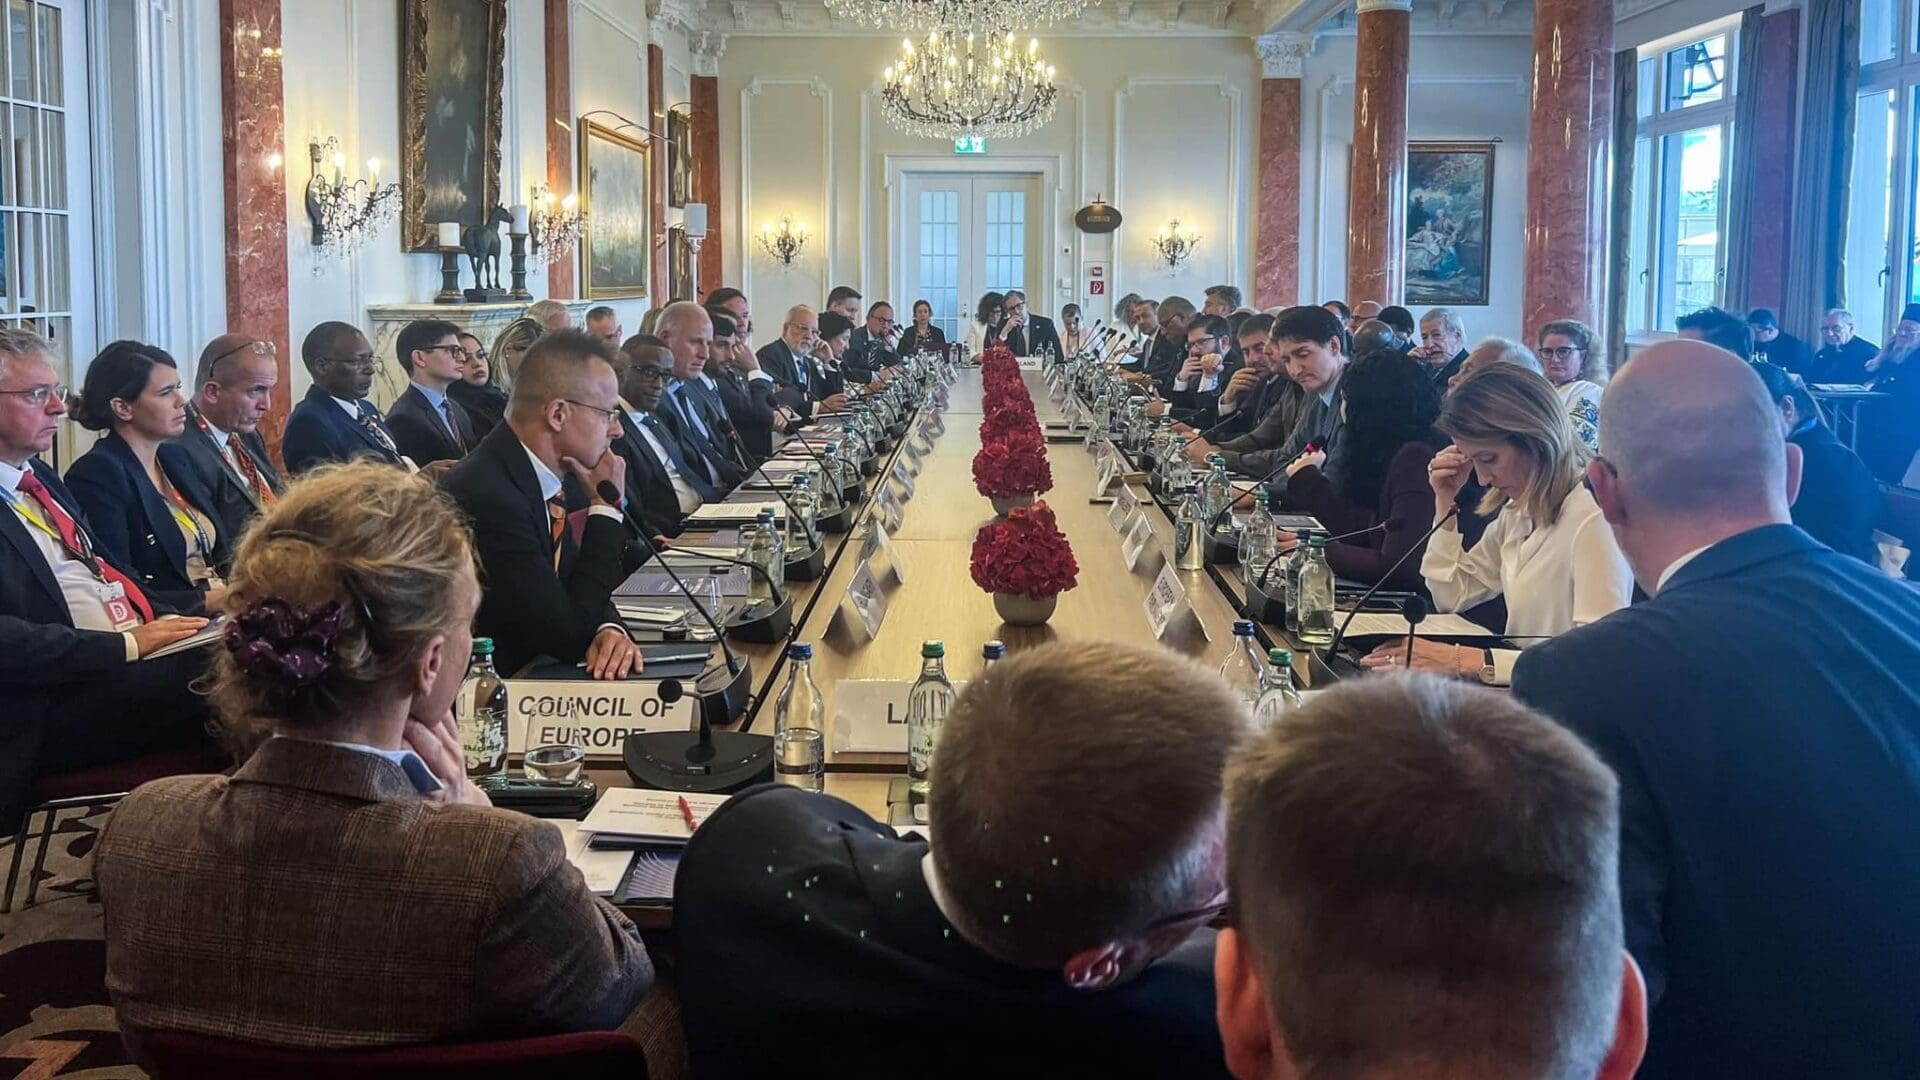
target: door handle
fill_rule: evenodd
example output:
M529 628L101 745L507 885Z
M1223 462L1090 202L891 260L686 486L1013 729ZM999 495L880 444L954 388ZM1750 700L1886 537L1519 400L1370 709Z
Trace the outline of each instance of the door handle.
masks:
M1877 283L1879 288L1884 288L1888 282L1891 272L1891 267L1884 267L1877 275Z

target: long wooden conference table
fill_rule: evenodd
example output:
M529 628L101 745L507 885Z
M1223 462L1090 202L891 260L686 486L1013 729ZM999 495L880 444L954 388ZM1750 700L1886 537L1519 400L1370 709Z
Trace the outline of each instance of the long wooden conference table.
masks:
M1157 642L1144 605L1158 573L1172 562L1173 529L1169 516L1134 485L1155 535L1135 570L1127 568L1120 536L1108 521L1109 500L1091 500L1098 473L1094 457L1077 441L1048 444L1054 489L1043 495L1072 547L1079 567L1077 588L1063 594L1048 625L1024 629L1002 623L988 594L972 582L968 563L975 533L995 517L988 500L976 492L971 472L982 414L981 372L968 367L948 390L943 432L934 440L891 541L906 580L896 581L884 553L871 555L871 568L886 589L888 608L877 637L867 638L847 601L848 588L860 566L871 514L848 533L828 536L828 570L818 581L793 583L795 640L814 644L813 674L828 703L826 791L886 821L890 784L906 772L905 754L835 754L835 686L844 680L878 679L911 680L918 676L922 641L935 638L946 643L947 674L958 682L977 672L982 643L998 638L1011 654L1048 641L1117 641L1150 646ZM1207 570L1178 571L1192 614L1173 623L1159 643L1214 668L1228 657L1241 593L1231 565ZM771 735L777 694L787 675L783 644L733 644L735 654L752 660L754 699L736 727ZM1040 372L1024 372L1042 424L1059 417ZM632 785L623 771L613 764L588 770L602 787ZM1290 646L1282 628L1262 625L1262 643ZM892 455L885 455L870 488L891 482ZM1296 671L1305 683L1309 671L1303 650L1296 649ZM644 923L661 924L660 913L631 912Z

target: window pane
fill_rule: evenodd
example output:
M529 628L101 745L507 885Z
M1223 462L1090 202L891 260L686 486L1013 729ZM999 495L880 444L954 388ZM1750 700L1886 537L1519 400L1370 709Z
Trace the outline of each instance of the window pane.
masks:
M19 229L17 257L13 260L18 280L15 292L19 302L18 311L23 315L45 311L46 307L41 291L42 214L23 213L18 216Z
M16 181L15 198L18 206L42 206L40 195L42 188L41 174L38 168L37 110L24 106L13 106L12 111L12 124L11 163Z
M1893 248L1893 210L1896 191L1895 149L1898 119L1897 98L1893 90L1859 96L1855 120L1855 147L1850 188L1849 225L1846 253L1845 297L1862 334L1877 343L1886 313Z
M1665 58L1666 72L1665 109L1672 110L1722 100L1726 92L1725 82L1728 74L1725 54L1727 43L1725 34L1713 37L1669 51Z
M1657 93L1657 70L1655 61L1651 58L1639 60L1638 70L1636 105L1638 119L1645 119L1654 115Z
M40 110L37 115L42 133L42 156L45 163L45 205L59 209L67 209L67 191L65 149L65 132L66 114L60 112Z
M1636 141L1634 157L1629 247L1629 276L1627 284L1627 329L1630 334L1664 327L1649 326L1648 298L1651 294L1653 251L1652 215L1655 209L1654 161L1655 145L1653 140L1643 138Z
M62 81L61 30L61 10L42 3L37 8L37 48L39 60L40 84L39 101L53 105L64 105Z
M18 215L11 213L0 214L0 314L10 314L17 310L16 297L18 293Z
M1718 125L1665 137L1662 155L1662 292L1666 298L1660 320L1662 327L1670 326L1675 316L1713 305L1716 301L1722 246L1718 229L1721 213L1723 154L1723 131Z
M1864 66L1895 58L1898 53L1900 8L1908 0L1861 0L1860 62Z
M36 86L32 67L31 0L10 0L8 27L9 50L11 54L11 96L29 101L34 99Z

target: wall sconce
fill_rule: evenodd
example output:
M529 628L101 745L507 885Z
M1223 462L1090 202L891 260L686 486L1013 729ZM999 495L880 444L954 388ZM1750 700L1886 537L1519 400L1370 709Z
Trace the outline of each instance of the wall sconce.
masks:
M572 194L557 199L544 183L533 187L529 222L532 241L532 266L542 267L567 257L575 247L586 226L586 215L579 210L577 196Z
M1151 240L1152 246L1165 261L1170 271L1177 268L1192 256L1202 237L1192 226L1183 226L1176 217L1159 229Z
M400 203L398 184L381 185L378 180L379 158L368 159L366 179L348 182L343 176L345 158L335 137L330 136L323 142L316 137L309 144L312 173L305 194L306 209L312 224L311 245L321 259L346 259L397 215ZM325 163L331 163L331 179L322 172ZM323 269L316 264L315 274Z
M796 223L787 217L783 217L776 223L763 224L759 239L761 248L784 266L790 266L803 250L808 238L804 224Z

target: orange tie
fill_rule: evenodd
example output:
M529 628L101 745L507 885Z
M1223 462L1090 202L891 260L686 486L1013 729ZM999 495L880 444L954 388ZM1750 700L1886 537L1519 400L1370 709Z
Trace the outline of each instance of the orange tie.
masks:
M561 541L567 527L567 512L563 497L558 496L546 502L550 521L550 538L553 548L553 563L556 573L559 568L561 556Z

